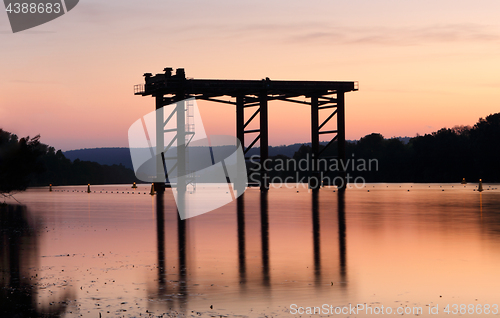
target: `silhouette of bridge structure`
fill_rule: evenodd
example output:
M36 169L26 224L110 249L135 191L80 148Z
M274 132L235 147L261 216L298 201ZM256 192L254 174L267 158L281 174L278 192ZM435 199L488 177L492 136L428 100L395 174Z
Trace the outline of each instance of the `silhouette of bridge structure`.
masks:
M336 142L338 155L337 159L345 163L345 93L358 90L358 83L353 81L301 81L271 80L267 78L260 80L237 80L203 79L186 78L184 68L178 68L173 75L173 68L165 68L163 73L156 74L144 73L145 83L134 86L134 94L154 97L157 111L164 106L190 98L234 105L236 109L236 137L240 142L245 154L260 141L260 162L262 163L269 159L268 151L269 137L268 109L270 101L281 101L309 105L311 112L311 170L310 187L317 190L321 185L317 162L324 155L324 151ZM177 109L177 140L184 140L187 132L185 128L185 110ZM260 188L265 191L269 190L268 165L261 164L260 179ZM178 147L178 175L182 175L186 171L185 162L185 148ZM162 131L157 129L156 144L157 154L164 152L163 135ZM330 140L326 146L320 149L319 144L322 135L328 135ZM326 130L325 125L331 121L336 116L337 127L333 130ZM346 171L340 171L342 190L346 185ZM165 183L155 183L156 191L164 191ZM254 120L259 124L257 129L246 129ZM251 136L246 147L246 136ZM320 124L320 111L324 119ZM178 185L178 190L183 190L182 185ZM157 167L162 167L162 163L158 162ZM162 124L163 119L156 121ZM247 119L246 112L250 115Z

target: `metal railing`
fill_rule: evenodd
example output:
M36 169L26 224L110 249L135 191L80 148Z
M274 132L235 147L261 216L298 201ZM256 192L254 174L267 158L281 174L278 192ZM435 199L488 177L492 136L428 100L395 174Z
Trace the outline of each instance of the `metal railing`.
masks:
M134 94L140 94L145 93L145 85L143 84L136 84L138 85L134 85Z

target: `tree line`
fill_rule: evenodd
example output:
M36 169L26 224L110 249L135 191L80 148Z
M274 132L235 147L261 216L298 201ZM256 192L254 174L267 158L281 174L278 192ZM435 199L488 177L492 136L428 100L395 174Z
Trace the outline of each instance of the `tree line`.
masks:
M49 146L40 142L40 136L19 138L14 134L0 129L0 193L8 194L14 191L23 191L29 186L66 185L97 184L116 184L137 182L134 172L121 165L101 165L95 162L75 160L73 162L65 157L61 150L56 151L54 147Z
M351 161L345 164L348 172L353 177L363 177L366 182L414 182L418 183L435 182L461 182L463 178L472 182L476 182L480 179L486 182L500 182L500 113L496 113L480 119L474 126L456 126L452 128L444 128L432 133L413 137L406 143L397 138L385 139L380 133L373 133L362 137L358 142L346 142L346 159ZM268 165L271 169L269 178L278 177L283 180L288 177L293 178L287 180L296 181L311 175L310 171L282 170L282 162L291 159L296 161L310 159L311 147L307 145L302 145L292 158L281 155L271 157L272 162ZM334 158L338 156L336 143L335 142L321 153L322 158ZM331 180L340 173L320 164L323 175ZM376 159L377 165L371 165L371 169L358 169L359 159L367 163ZM336 159L327 159L327 163L332 163ZM252 163L247 168L252 174ZM326 146L320 144L320 152ZM356 160L353 170L352 159Z
M474 126L456 126L452 128L443 128L435 132L412 138L406 143L397 138L385 139L380 133L372 133L355 142L346 142L346 158L352 160L377 160L376 169L358 169L357 165L347 164L347 171L354 177L363 177L366 182L459 182L464 178L469 181L500 182L500 113L496 113L480 119ZM67 159L61 151L40 142L40 136L19 138L14 134L0 129L0 193L25 190L29 186L100 184L114 184L138 182L132 170L121 165L102 165L96 162ZM310 160L311 147L303 144L295 153L292 158L282 155L273 156L269 165L271 178L278 176L283 180L288 177L290 182L297 181L312 174L308 171L298 171L301 169L283 169L282 165L285 160ZM322 152L324 158L334 158L338 155L336 144L334 143ZM340 172L322 167L323 175L333 179ZM251 162L247 166L250 173L254 167ZM320 151L326 146L321 144Z

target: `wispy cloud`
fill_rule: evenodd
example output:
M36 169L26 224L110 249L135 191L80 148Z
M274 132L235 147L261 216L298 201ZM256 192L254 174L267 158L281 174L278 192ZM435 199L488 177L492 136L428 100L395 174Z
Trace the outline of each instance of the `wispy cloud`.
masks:
M233 25L214 23L179 25L171 29L172 33L182 36L186 40L210 36L211 40L222 39L248 39L257 39L264 41L293 45L297 44L324 45L338 44L343 45L365 45L398 46L410 46L441 43L453 43L468 42L485 43L500 42L500 27L480 24L440 24L423 26L407 27L365 26L354 26L332 25L316 23L274 24L247 24L243 22L238 25Z
M500 42L500 32L498 27L478 24L449 24L447 25L434 25L419 27L344 27L329 27L322 30L310 30L291 35L287 39L288 42L293 43L297 42L304 43L315 43L362 44L394 45L399 46L418 45L430 43L473 42Z

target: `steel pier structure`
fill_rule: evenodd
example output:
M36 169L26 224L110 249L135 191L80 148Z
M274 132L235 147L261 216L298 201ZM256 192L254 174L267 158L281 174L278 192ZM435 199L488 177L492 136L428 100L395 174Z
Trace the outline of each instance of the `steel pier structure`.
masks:
M265 162L268 158L269 135L268 128L268 106L270 101L282 101L303 104L309 106L311 110L311 161L312 177L309 184L311 188L316 189L321 186L317 162L325 150L337 140L338 159L345 163L345 93L358 90L357 82L349 81L295 81L273 80L267 78L260 80L238 80L198 79L186 78L184 69L178 68L173 75L173 68L165 68L163 73L156 74L144 73L145 84L134 85L134 95L153 96L156 100L156 110L160 109L164 106L190 98L234 105L236 109L236 136L241 143L245 154L260 140L260 163ZM177 117L179 140L184 139L185 110L177 109ZM267 191L269 187L267 165L261 165L260 178L260 184L261 190ZM157 132L157 153L164 152L163 135ZM336 115L337 126L336 130L324 130L325 125ZM329 143L321 150L319 146L320 135L327 135L331 136ZM179 167L184 172L182 149L178 149ZM260 124L258 129L246 129L254 120ZM156 191L164 191L165 184L155 184ZM342 188L346 187L345 171L340 171L344 182ZM320 112L324 119L320 124ZM250 143L245 147L248 135ZM163 164L158 161L158 169ZM245 116L246 111L251 116Z

